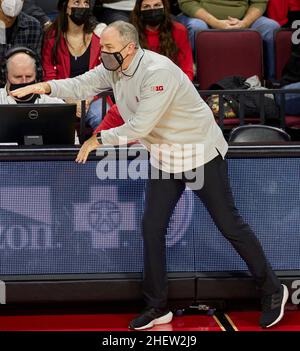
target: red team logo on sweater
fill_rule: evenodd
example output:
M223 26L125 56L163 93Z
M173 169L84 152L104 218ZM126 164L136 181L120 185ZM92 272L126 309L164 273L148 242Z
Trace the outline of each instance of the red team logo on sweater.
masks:
M153 91L163 91L164 90L164 86L160 85L162 86L152 86L151 89Z

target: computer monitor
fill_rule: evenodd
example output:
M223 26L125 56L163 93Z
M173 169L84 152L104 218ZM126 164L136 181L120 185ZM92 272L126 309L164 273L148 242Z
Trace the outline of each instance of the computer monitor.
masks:
M0 105L0 145L17 145L74 145L75 137L76 104L61 104L22 104Z

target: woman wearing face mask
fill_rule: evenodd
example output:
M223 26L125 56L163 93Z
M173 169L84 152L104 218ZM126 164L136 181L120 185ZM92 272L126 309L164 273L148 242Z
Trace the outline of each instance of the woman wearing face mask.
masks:
M42 53L42 60L44 72L44 80L61 79L74 77L82 74L100 64L100 35L106 24L98 24L91 13L90 4L90 0L58 0L58 6L59 14L57 18L45 35ZM101 113L101 99L95 100L91 99L86 101L86 107L89 108L86 119L87 123L93 128L97 126L102 118ZM76 100L77 106L77 117L81 117L81 102ZM67 100L70 103L75 101Z
M181 24L172 20L169 8L168 0L137 0L131 16L131 23L137 28L141 47L153 51L157 52L168 57L179 66L186 75L192 80L194 76L192 51L188 37L188 30ZM103 130L113 128L124 124L116 105L113 105L106 115L101 123L97 128L97 132Z
M137 28L139 35L139 39L142 47L159 53L168 57L180 67L192 81L194 76L193 69L193 63L192 50L189 42L187 29L181 24L172 20L169 8L169 4L167 0L137 0L133 11L131 15L131 23Z

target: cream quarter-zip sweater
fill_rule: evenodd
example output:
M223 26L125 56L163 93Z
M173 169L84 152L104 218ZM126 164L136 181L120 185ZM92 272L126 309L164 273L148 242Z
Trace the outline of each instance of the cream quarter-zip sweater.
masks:
M120 114L124 120L124 125L101 132L103 144L112 145L119 145L123 143L122 138L127 138L127 142L138 140L150 151L153 165L167 172L175 173L187 171L205 164L217 156L219 151L224 158L227 151L228 146L219 127L216 122L210 109L200 96L192 83L179 67L166 57L148 50L138 49L128 69L122 72L112 72L105 69L102 64L82 75L74 78L62 80L50 81L51 91L51 96L65 98L85 99L98 94L104 90L112 88ZM158 150L158 145L166 145L160 155L152 150ZM202 145L205 153L201 150ZM181 153L184 147L185 152ZM168 146L172 148L168 150Z

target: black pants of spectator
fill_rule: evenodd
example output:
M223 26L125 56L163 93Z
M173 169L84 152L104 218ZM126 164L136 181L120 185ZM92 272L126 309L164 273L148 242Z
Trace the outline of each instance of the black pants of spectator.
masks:
M214 222L222 234L232 245L246 263L262 295L272 294L280 288L280 283L266 258L260 243L251 229L241 218L235 205L228 177L227 162L219 155L204 166L204 186L199 190L192 190L199 197L209 212ZM166 308L168 291L166 261L166 234L169 221L175 207L185 188L185 183L191 181L183 175L183 179L149 179L147 185L145 211L143 217L144 263L144 270L143 293L147 307Z
M126 11L118 10L107 8L102 7L100 11L94 11L94 15L95 15L98 21L98 22L107 24L107 25L115 21L120 20L127 22L129 22L131 11Z

